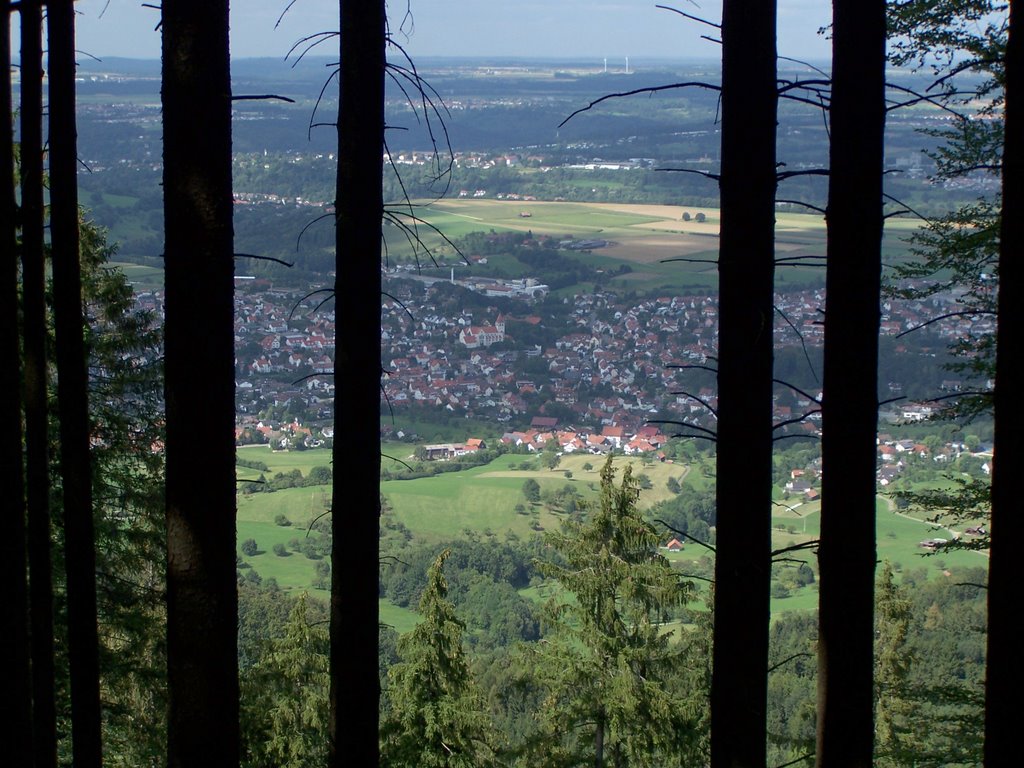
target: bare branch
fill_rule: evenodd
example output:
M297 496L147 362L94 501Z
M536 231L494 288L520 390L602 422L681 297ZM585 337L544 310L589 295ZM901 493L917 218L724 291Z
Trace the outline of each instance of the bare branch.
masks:
M645 93L651 94L662 91L694 87L720 92L722 87L704 82L687 82L656 86L651 86L627 91L608 94L590 102L587 106L577 109L562 121L557 127L561 128L575 116L589 110L605 101L618 98L622 98Z
M780 379L774 379L773 377L772 382L786 387L813 402L818 403L822 402L818 398L788 382Z
M946 319L954 317L971 317L979 315L987 315L996 316L997 312L993 310L979 310L952 312L942 314L925 321L914 327L897 334L894 338L900 338L906 335Z
M295 312L300 304L307 299L319 293L334 293L334 288L320 288L309 292L296 301L291 310L288 317L289 322L293 317Z
M778 55L776 59L789 61L803 65L817 72L826 78L830 78L830 75L825 71L806 61L790 57Z
M663 520L655 518L653 522L661 525L672 532L689 540L707 549L713 553L716 551L713 546L693 536L674 527Z
M776 176L777 181L781 181L790 178L802 176L828 176L830 172L828 169L807 169L809 170L785 171L777 173Z
M663 5L655 4L656 8L672 12L694 21L720 30L722 25L684 12L675 8Z
M773 425L773 430L776 430L792 424L801 423L806 420L809 416L817 413L821 413L821 408L817 409L811 409L800 416L785 420Z
M775 310L789 326L797 336L800 342L803 353L809 369L816 383L820 381L819 380L809 355L805 340L801 332L785 313L778 307L778 306L774 306Z
M243 253L233 253L234 258L241 258L252 259L277 263L290 268L294 266L294 264L274 257L265 256Z
M801 201L792 199L780 199L776 199L776 204L781 203L797 205L811 209L824 215L828 212L824 208ZM778 258L775 263L778 263Z
M773 665L768 668L767 673L770 674L782 666L789 662L802 657L814 658L813 654L805 652L801 652L792 655Z
M678 168L657 168L655 172L672 172L689 173L703 176L706 178L716 181L720 180L720 175L706 171Z
M672 395L682 395L698 402L706 409L717 418L718 416L717 410L704 399L687 391L682 390L678 390L668 393Z
M296 103L294 99L276 94L264 94L260 95L231 95L231 101L244 101L267 100L278 100L290 103Z
M813 540L792 545L776 550L774 550L770 553L773 560L779 555L790 552L803 551L816 548L820 543L818 539ZM795 561L799 563L804 561Z

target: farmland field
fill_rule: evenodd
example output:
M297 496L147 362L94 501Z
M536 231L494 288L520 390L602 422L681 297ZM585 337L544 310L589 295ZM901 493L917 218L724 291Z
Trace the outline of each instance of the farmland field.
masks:
M633 272L615 278L615 284L637 290L714 288L718 277L714 262L717 257L719 221L717 209L675 205L520 201L485 199L443 199L416 208L416 214L454 241L472 232L527 232L559 238L596 239L608 241L607 247L573 253L574 257L593 267L610 271L628 263ZM780 258L791 259L776 271L780 288L823 280L820 264L811 267L805 257L823 255L825 247L825 224L821 215L777 212L776 249ZM897 219L889 220L882 248L889 263L907 258L908 249L902 239L918 226L915 222ZM435 232L422 227L419 234L444 265L445 258L456 259L458 255ZM390 254L401 255L407 247L397 229L391 227L386 234ZM696 221L697 214L703 214L705 221ZM471 274L471 268L460 274Z

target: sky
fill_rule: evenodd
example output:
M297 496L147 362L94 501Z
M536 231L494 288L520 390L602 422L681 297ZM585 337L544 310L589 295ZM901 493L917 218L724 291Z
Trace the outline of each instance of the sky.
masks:
M396 38L413 56L522 57L609 60L609 66L630 57L632 67L648 59L718 58L718 45L701 39L701 34L714 34L716 30L654 6L658 2L716 22L720 20L721 0L617 0L389 0L392 29L401 29ZM290 0L232 0L231 5L231 39L233 57L284 57L291 46L303 36L337 27L338 0L296 0L278 28L274 26ZM160 11L140 5L143 0L78 0L78 49L96 57L159 58L160 34L155 29ZM829 22L831 3L826 0L779 0L779 55L818 60L828 58L829 43L817 30ZM412 18L402 21L408 4Z

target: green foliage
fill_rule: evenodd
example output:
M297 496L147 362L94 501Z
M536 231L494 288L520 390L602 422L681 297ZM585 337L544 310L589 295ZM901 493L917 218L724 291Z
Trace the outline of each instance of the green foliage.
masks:
M240 546L241 552L245 555L251 557L256 555L258 551L258 545L255 539L250 538L243 541Z
M165 574L164 471L163 452L154 449L164 440L161 332L152 313L135 310L133 290L122 272L107 265L116 250L107 244L105 232L84 220L80 228L82 285L86 321L85 340L90 373L88 398L91 422L99 655L104 701L104 761L110 766L133 766L159 763L165 753L166 721L164 578ZM66 601L63 579L63 516L55 506L54 585L57 613L55 618L59 729L69 728L70 708L67 685ZM52 467L58 466L60 448L54 424ZM59 504L60 493L53 494L54 504ZM55 403L49 411L56 418Z
M332 472L330 467L319 465L312 468L306 478L306 485L312 486L319 485L329 485L332 481Z
M270 641L267 651L242 677L242 702L243 742L247 768L301 768L326 764L328 739L327 733L329 652L327 632L311 609L308 598L304 593L294 602L282 635Z
M876 581L875 708L876 737L875 742L875 764L879 766L904 765L908 750L907 725L914 713L914 706L907 698L907 683L913 659L906 646L910 628L911 604L900 587L896 586L891 565L886 561Z
M552 631L545 652L538 660L541 676L549 690L544 709L551 753L573 764L592 761L599 765L605 752L631 765L653 765L691 753L699 741L694 692L671 691L670 684L675 666L685 662L686 641L673 646L661 625L672 609L686 602L693 594L692 584L682 582L658 551L658 536L636 511L639 487L628 466L617 486L610 455L601 472L600 502L586 505L584 522L567 522L560 533L547 534L546 542L560 559L539 564L543 574L557 580L572 600L551 600L546 608Z
M531 478L524 481L522 488L523 494L527 501L532 504L540 502L540 487L538 482L535 479Z
M272 550L274 554L280 557L284 557L288 555L287 548L283 542L278 542L273 545Z
M438 766L449 768L471 768L493 764L493 752L490 743L490 724L484 712L481 698L474 685L462 643L464 626L447 597L447 584L442 571L449 552L439 554L428 571L427 584L420 601L421 624L398 640L398 654L401 660L392 666L388 675L390 711L381 731L382 764L412 768Z

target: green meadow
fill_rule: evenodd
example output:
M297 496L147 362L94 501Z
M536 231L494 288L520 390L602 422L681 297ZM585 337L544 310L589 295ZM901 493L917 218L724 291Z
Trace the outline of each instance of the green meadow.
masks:
M380 488L396 518L411 530L415 541L433 543L464 536L466 531L503 536L509 532L523 538L558 527L567 515L542 502L530 504L522 493L525 480L534 479L543 492L561 490L568 484L582 499L595 499L599 490L599 474L604 458L587 454L562 456L556 468L544 469L537 454L506 454L483 466L416 479L383 481ZM315 595L322 591L312 589L317 561L289 548L290 541L320 534L308 530L311 522L330 508L330 485L238 495L238 542L255 538L259 548L256 556L239 556L263 578L275 578L282 588L308 590ZM962 569L987 565L986 555L977 552L948 551L931 554L918 545L922 540L951 535L928 522L898 513L885 497L879 497L876 508L878 562L890 561L898 572L924 569L930 578L946 578ZM672 496L667 487L668 479L706 491L715 481L708 462L690 464L647 462L631 457L614 458L617 479L628 465L635 476L646 475L639 503L644 509ZM821 502L782 501L778 490L771 518L773 549L784 549L813 541L819 535ZM266 462L271 474L299 469L305 475L313 466L330 464L330 451L272 452L265 446L239 448L239 457ZM817 583L772 594L773 614L816 609L818 594ZM665 554L684 574L700 571L694 562L709 555L708 550L688 542L682 552ZM381 601L381 620L402 632L415 625L416 613ZM390 442L382 447L384 465L415 464L412 444ZM523 591L531 599L540 603L552 594L550 586L540 585ZM816 559L811 549L790 554L817 570ZM787 582L787 570L797 564L778 564L775 576ZM238 467L239 478L253 479L260 472ZM272 547L280 542L290 549L286 557L275 555ZM282 514L293 524L286 527L273 522ZM703 594L707 582L697 581L698 590Z
M267 493L240 493L237 498L237 546L242 562L257 572L262 579L274 578L283 589L309 590L312 594L326 597L326 593L313 589L312 584L316 575L316 561L288 547L290 540L321 536L317 531L308 529L311 523L326 512L330 505L331 486L326 485L308 487L290 488ZM237 451L238 458L265 463L271 471L262 473L268 478L279 472L286 473L298 468L305 477L314 466L330 466L331 452L325 448L303 451L271 451L268 446L242 446ZM262 471L237 465L236 476L239 480L256 480ZM241 543L248 539L254 539L259 547L256 556L246 556L240 551ZM284 544L289 553L282 557L273 552L274 544ZM278 515L283 515L292 525L282 526L274 523Z

